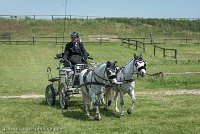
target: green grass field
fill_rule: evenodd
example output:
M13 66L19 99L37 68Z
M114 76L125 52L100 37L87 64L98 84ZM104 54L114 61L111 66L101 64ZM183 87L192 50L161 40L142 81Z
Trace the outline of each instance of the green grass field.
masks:
M134 111L131 115L126 114L123 118L113 111L113 104L110 110L106 111L102 105L101 110L102 116L102 120L98 122L93 120L93 116L89 119L84 116L83 109L83 105L81 97L73 97L70 101L70 106L68 110L61 110L59 107L59 102L57 101L56 106L52 107L45 105L44 99L0 99L0 133L34 133L61 133L118 133L153 134L158 133L197 134L200 130L200 100L199 95L175 95L155 94L137 95L137 93L142 92L166 91L167 90L175 91L184 89L189 90L200 90L200 78L199 74L193 75L166 75L163 79L154 77L136 78L136 87L135 91L137 100L137 104ZM61 52L61 46L59 45L48 44L30 45L16 45L0 44L0 96L9 95L40 94L44 94L45 89L48 84L46 70L49 65L52 69L53 75L56 76L57 72L56 68L59 63L53 58L57 52ZM139 50L137 51L133 48L129 48L124 45L107 43L109 44L84 44L87 50L96 62L111 61L117 60L119 66L123 66L132 58L134 53L139 54L141 51L144 59L148 62L147 69L148 73L164 72L168 73L173 72L200 72L200 64L196 61L181 61L177 64L173 61L169 61L162 58L162 52L158 52L157 56L153 56L153 46L147 46L146 51ZM169 48L176 48L178 51L178 59L191 58L199 58L199 45L191 45L187 46L175 45L168 45ZM128 96L125 96L125 110L129 107L131 102ZM56 129L58 131L51 131L47 129ZM30 129L30 131L22 131L22 129ZM94 116L94 109L92 112Z
M0 129L1 127L0 133L4 133L5 130L7 134L8 133L34 133L79 133L83 134L87 133L106 133L104 134L113 133L148 134L162 133L165 134L171 133L182 134L195 134L199 133L200 129L200 115L199 117L200 109L200 102L199 95L169 95L171 96L163 95L141 95L137 97L137 104L134 111L131 115L126 114L125 116L121 117L113 109L105 110L102 105L100 109L102 116L102 120L98 122L93 120L93 117L88 118L84 116L82 102L80 97L73 97L70 104L71 104L68 110L60 110L59 106L50 107L45 105L43 99L0 99L0 112L1 116ZM125 97L125 108L127 109L130 105L130 101L128 97ZM30 129L29 131L15 130L18 129ZM47 129L53 129L57 129L57 131L50 131ZM92 110L92 114L94 115L95 110Z
M2 44L0 47L0 90L1 95L11 95L36 93L43 94L45 88L48 83L46 69L49 65L52 69L52 72L55 77L58 73L56 69L58 65L58 61L53 58L57 52L61 52L61 46L59 45L45 44L47 45L10 45ZM167 89L199 89L200 85L200 78L198 74L193 75L183 75L165 76L164 79L159 79L152 77L142 78L136 79L136 89L141 90L145 90L162 88ZM143 54L143 58L148 62L147 68L147 72L150 73L163 72L167 73L172 72L200 72L200 67L199 69L200 64L196 61L189 62L187 61L181 61L177 64L173 61L164 60L162 57L162 52L157 54L159 55L153 56L152 46L147 46L146 50ZM118 66L122 66L132 59L134 53L138 54L142 51L137 51L118 44L106 44L102 45L96 44L86 44L85 47L96 62L112 61L118 60ZM188 54L188 51L183 51L187 48L181 46L175 46L178 50L178 58L182 59L188 57L195 58L200 55L194 52L199 52L198 46L189 46L187 49L190 49L190 54Z

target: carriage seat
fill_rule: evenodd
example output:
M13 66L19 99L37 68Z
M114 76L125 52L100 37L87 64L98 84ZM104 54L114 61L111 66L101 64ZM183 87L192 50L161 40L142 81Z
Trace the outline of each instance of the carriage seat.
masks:
M55 59L59 59L63 58L64 54L65 53L57 53Z
M67 67L72 68L72 64L71 63L69 60L64 60L64 67Z

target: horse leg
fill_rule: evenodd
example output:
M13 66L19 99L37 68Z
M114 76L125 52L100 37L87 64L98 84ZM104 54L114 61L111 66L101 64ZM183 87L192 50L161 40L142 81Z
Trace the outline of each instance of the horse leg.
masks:
M122 92L120 92L120 99L121 111L121 116L124 116L124 97Z
M117 104L118 106L117 102L118 104L118 93L120 92L116 91L114 98L115 106L115 112L119 113L119 110Z
M93 102L91 100L89 110L93 110Z
M96 108L96 114L94 119L96 120L100 120L101 116L100 115L99 106L99 102L96 98L96 95L94 94L92 94L92 102L95 104Z
M83 92L82 91L82 96L85 107L85 114L88 118L90 116L88 102L87 104L88 100L88 99L85 93Z
M105 105L106 104L105 100L104 93L101 93L99 96L99 100L101 100L101 103Z
M131 98L132 102L132 105L131 106L127 111L128 114L131 114L134 107L134 105L136 101L135 94L134 95L134 90L132 90L129 94Z
M112 90L109 88L108 87L105 91L105 108L108 109L111 104L112 100Z

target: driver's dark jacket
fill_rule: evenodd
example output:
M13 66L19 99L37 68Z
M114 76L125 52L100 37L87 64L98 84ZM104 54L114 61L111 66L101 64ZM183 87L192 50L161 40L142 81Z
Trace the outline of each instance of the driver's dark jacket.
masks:
M83 43L79 41L75 43L73 42L71 42L67 43L65 49L63 58L65 59L63 60L69 60L73 65L78 64L85 64L86 62L86 60L85 60L88 56L89 55L85 49Z

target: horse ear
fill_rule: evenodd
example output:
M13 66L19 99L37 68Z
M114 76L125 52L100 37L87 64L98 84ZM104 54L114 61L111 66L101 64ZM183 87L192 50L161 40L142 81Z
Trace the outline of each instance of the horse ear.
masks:
M134 59L138 58L137 57L135 53L134 54Z
M140 59L142 59L142 53L140 53Z
M111 64L111 62L109 61L107 61L107 66L108 68Z

